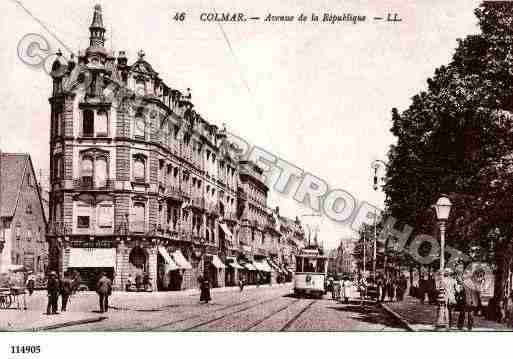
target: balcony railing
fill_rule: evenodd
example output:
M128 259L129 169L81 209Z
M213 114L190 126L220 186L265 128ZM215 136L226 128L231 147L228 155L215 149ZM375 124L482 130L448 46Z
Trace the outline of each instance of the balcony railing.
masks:
M234 213L226 213L223 218L225 221L235 223L239 220L238 219Z
M98 180L91 177L81 177L83 178L74 179L73 181L74 189L81 190L112 190L114 187L114 181L109 179Z
M207 212L213 216L217 216L216 217L220 216L220 209L219 204L215 203L207 203L206 206Z
M200 211L204 211L206 207L206 203L204 198L203 198L195 197L197 198L192 198L190 204L191 209Z
M185 192L177 186L174 186L168 185L164 193L164 197L177 201L183 201L186 196Z

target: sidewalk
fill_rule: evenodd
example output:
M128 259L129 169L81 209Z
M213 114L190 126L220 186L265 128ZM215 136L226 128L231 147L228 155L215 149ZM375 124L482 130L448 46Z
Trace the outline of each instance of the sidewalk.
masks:
M411 331L434 331L434 324L436 320L437 313L437 309L436 305L425 304L421 304L417 298L406 296L402 302L386 302L381 304L384 309L403 323L403 325ZM512 331L512 329L505 326L505 325L484 319L482 316L474 316L474 327L473 331ZM458 312L453 312L454 320L453 318L454 325L451 331L460 332L456 327Z
M95 322L100 321L106 318L99 313L75 312L66 312L54 315L46 315L46 314L36 310L24 310L9 309L0 311L0 331L37 331L46 330L68 326Z

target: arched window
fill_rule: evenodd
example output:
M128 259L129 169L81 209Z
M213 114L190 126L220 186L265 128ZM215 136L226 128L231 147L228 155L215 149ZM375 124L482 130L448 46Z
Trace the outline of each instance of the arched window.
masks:
M134 159L133 171L134 175L134 180L136 181L140 181L144 182L146 177L145 174L145 163L144 159L140 158L135 158L137 159Z
M93 182L93 162L92 158L88 157L84 157L83 159L82 157L81 168L81 173L82 185L85 186L92 186Z
M95 164L95 183L97 187L105 187L107 183L108 174L107 167L107 160L105 157L101 157L96 159Z
M145 90L145 82L142 80L136 80L135 88L135 92L137 96L144 96L146 91Z
M108 136L108 119L107 112L103 110L99 110L97 114L96 125L96 132L97 136Z
M145 129L146 123L144 118L141 114L137 114L135 118L134 119L134 126L133 130L134 138L143 139L145 138Z
M94 114L92 110L84 110L83 113L82 134L85 137L93 137L94 135Z
M141 270L146 271L146 267L147 257L145 251L140 247L135 247L130 251L129 258L129 263L133 265L136 268Z

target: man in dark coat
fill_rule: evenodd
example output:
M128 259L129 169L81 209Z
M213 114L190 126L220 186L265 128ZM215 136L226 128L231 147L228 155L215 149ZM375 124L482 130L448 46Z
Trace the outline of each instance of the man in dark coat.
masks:
M478 305L478 293L475 287L475 285L471 280L467 279L462 281L461 286L460 294L461 302L460 311L458 319L458 327L460 330L463 329L465 322L465 314L467 317L467 329L472 331L474 323L473 313L475 309Z
M106 276L105 272L102 272L97 284L96 290L99 297L100 312L102 313L108 311L108 297L111 295L112 291L112 281Z
M210 289L210 284L208 280L208 279L205 278L201 280L200 285L200 303L203 302L207 303L211 300Z
M64 312L67 310L67 306L69 298L73 291L73 287L74 287L73 281L68 273L66 273L61 283L60 294L61 292L61 311Z
M60 288L60 282L55 271L51 271L49 275L47 282L47 294L48 298L47 311L47 315L54 314L58 314L57 310L58 306L58 299Z

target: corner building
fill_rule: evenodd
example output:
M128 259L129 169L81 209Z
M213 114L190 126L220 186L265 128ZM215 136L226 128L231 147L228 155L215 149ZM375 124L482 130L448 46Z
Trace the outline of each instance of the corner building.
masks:
M105 30L100 6L96 4L90 28L90 46L67 61L59 54L52 68L53 90L51 98L50 159L51 167L50 218L47 236L50 254L50 267L62 273L71 270L79 272L83 280L92 290L100 272L104 271L113 279L116 290L125 290L128 279L143 273L150 277L151 290L178 290L197 287L198 276L206 276L215 287L237 284L240 272L258 272L255 266L250 270L238 261L247 252L253 252L252 243L246 244L246 252L239 242L239 233L251 225L247 220L241 225L242 216L248 211L248 186L241 186L241 164L236 146L228 142L225 130L209 123L194 110L190 92L183 93L166 85L146 59L144 52L139 51L137 60L130 65L124 51L116 57L105 48ZM267 190L257 178L253 181L258 189L258 212L261 217L259 224L253 223L253 227L265 229L265 222L274 218L265 208ZM273 238L276 255L280 233L273 227ZM257 192L249 192L250 198L257 198ZM254 257L248 256L246 263L250 263Z

